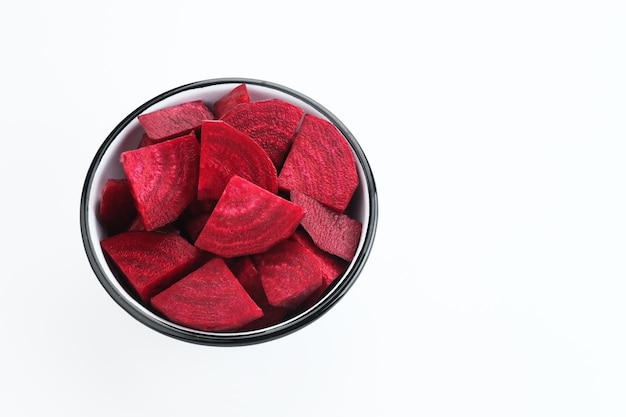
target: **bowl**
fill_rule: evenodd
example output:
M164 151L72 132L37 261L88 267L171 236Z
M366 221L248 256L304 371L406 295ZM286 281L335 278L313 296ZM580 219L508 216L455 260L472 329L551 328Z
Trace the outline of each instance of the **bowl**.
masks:
M268 81L243 78L221 78L194 82L169 90L145 102L125 117L111 132L97 151L88 170L82 191L80 206L80 224L83 242L88 260L98 280L113 300L135 319L152 329L167 336L187 342L205 345L224 346L250 345L268 341L291 334L321 317L341 299L352 286L364 268L373 244L377 225L378 208L376 188L371 168L360 145L344 124L327 109L309 97L290 88ZM201 331L176 324L144 306L129 292L105 257L99 242L108 236L97 217L102 188L108 178L121 178L123 173L119 159L122 152L136 148L142 138L143 130L137 119L138 115L179 104L201 99L211 108L214 102L240 84L246 84L251 101L277 98L299 106L306 112L327 120L334 124L350 145L356 159L359 183L347 212L349 216L362 223L362 231L355 255L342 275L335 280L318 301L306 309L286 318L279 323L259 329L244 331L218 332Z

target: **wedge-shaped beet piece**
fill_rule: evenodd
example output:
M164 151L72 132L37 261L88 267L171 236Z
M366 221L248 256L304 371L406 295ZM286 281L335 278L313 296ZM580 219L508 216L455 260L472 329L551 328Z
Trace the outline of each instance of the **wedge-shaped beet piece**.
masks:
M195 329L205 331L229 331L236 330L249 323L263 316L262 310L251 298L221 258L217 257L211 260L179 281L155 296L151 300L152 306L173 322Z
M217 200L201 200L195 199L186 207L184 211L181 215L182 218L187 217L191 217L202 214L210 214L216 206Z
M265 252L254 257L265 293L270 304L274 306L291 309L296 307L311 296L323 283L322 272L317 258L300 244L291 240L285 240Z
M134 290L142 301L148 302L151 297L167 287L191 271L196 265L200 258L200 251L188 242L178 234L142 231L130 231L118 234L101 241L101 246L106 256L119 271Z
M251 255L227 260L227 264L244 288L256 303L263 310L264 316L243 327L242 330L250 330L268 326L277 323L285 317L289 311L288 309L272 306L267 299L262 284L260 275L253 261Z
M253 330L267 327L273 325L277 324L283 320L287 315L290 310L282 308L274 307L268 310L264 310L264 315L260 318L242 327L240 330L243 331Z
M198 200L196 199L190 203L179 217L175 223L184 235L190 242L194 242L204 226L216 204L218 200Z
M170 223L153 230L154 232L163 233L169 233L180 234L180 230L174 223ZM125 231L147 231L141 219L137 216L131 223Z
M263 308L269 305L261 281L259 273L250 255L226 260L227 264L244 288L252 298L256 304Z
M279 99L269 99L260 101L241 104L223 116L222 120L248 135L265 150L277 169L281 167L304 113L303 109Z
M157 142L153 142L146 133L144 133L138 145L137 144L137 148L139 148L151 145Z
M348 142L333 124L323 119L307 114L303 121L279 175L279 188L284 191L299 190L305 193L338 212L343 212L349 203L359 182L354 155Z
M299 243L314 254L320 262L323 280L321 287L317 290L305 301L299 306L298 310L303 310L308 308L315 304L321 297L327 289L347 268L348 262L336 256L322 250L316 245L306 231L300 226L294 233L290 239Z
M99 219L109 234L115 234L127 229L137 214L134 199L132 195L128 181L125 177L118 179L108 179L103 186L99 210Z
M200 166L198 186L198 199L203 200L219 198L232 175L238 175L273 193L277 193L277 170L263 149L247 135L221 120L204 121L201 128L200 157Z
M185 103L143 114L138 116L138 120L149 139L148 143L155 143L187 134L200 128L202 121L215 119L213 114L203 102L198 100Z
M121 153L121 164L128 180L136 205L141 220L147 230L153 230L174 221L183 211L190 202L194 200L197 190L199 162L199 145L194 134L189 134L182 137Z
M207 221L210 216L210 213L206 213L204 214L200 214L179 219L178 223L181 230L190 242L194 243Z
M194 244L199 248L227 258L248 255L263 252L281 241L290 237L297 227L304 214L304 210L295 204L252 183L245 179L235 175L229 181L216 206L199 236Z
M250 99L247 88L246 84L240 84L215 102L213 108L213 114L216 119L219 119L235 107L240 104L245 103L249 103Z
M319 248L305 230L300 226L292 235L291 239L299 243L314 254L318 258L322 272L323 280L322 290L324 290L338 278L346 269L348 265L347 261L339 257L325 251Z
M337 256L349 262L354 256L360 240L362 224L342 213L338 213L322 204L311 197L301 192L295 190L290 193L290 200L304 209L306 213L301 222L302 227L306 230L314 242L320 249Z

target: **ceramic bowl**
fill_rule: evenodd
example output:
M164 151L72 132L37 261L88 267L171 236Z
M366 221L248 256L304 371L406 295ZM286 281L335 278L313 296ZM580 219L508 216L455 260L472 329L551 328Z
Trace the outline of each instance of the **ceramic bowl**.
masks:
M269 341L289 334L304 327L322 316L341 299L352 286L364 268L374 242L378 212L377 193L371 168L360 145L344 124L327 109L309 97L285 86L263 80L236 78L224 78L198 81L169 90L149 100L127 115L111 132L97 151L86 175L80 205L80 224L85 251L95 275L106 291L118 305L141 323L167 336L193 343L218 346L246 345ZM306 112L331 121L344 136L354 152L360 182L347 213L363 225L361 238L354 258L345 271L318 301L307 309L285 319L280 323L255 330L235 332L215 332L199 331L171 322L143 305L127 291L107 261L100 246L100 241L107 237L107 233L99 222L97 216L102 189L107 178L121 178L123 174L119 159L122 152L136 148L142 138L143 130L137 120L138 115L171 106L195 100L202 100L211 108L215 101L242 83L246 84L251 101L278 98L299 106Z

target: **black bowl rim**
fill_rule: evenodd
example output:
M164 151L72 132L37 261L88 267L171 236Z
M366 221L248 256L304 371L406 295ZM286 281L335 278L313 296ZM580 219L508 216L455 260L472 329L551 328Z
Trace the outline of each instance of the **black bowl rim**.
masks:
M158 95L141 105L124 118L110 133L97 151L89 167L83 187L80 205L80 224L83 243L90 265L101 284L116 303L141 323L165 335L191 343L216 346L236 346L251 345L276 339L285 336L302 328L316 320L324 314L340 300L352 286L360 274L371 251L377 227L378 211L378 202L376 186L371 168L367 159L357 140L341 121L327 109L307 96L290 88L271 82L250 78L215 78L189 83L169 90ZM369 215L363 245L346 273L337 281L330 293L313 307L289 320L270 327L244 332L202 332L177 326L165 320L157 322L139 310L129 301L130 295L119 292L109 279L95 253L88 223L88 200L94 176L98 166L109 147L124 128L140 114L153 105L171 96L187 91L222 84L248 84L276 90L289 95L311 106L334 124L349 142L362 168L367 185L369 208Z

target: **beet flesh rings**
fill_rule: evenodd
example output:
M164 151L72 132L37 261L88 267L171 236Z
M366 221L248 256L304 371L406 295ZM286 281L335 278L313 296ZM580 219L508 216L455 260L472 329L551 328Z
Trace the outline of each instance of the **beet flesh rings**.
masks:
M299 190L338 212L343 212L348 205L359 183L355 160L349 144L333 124L323 119L307 114L294 140L278 178L279 189L286 191Z
M281 241L290 237L298 226L304 214L304 210L295 204L248 181L238 176L233 176L226 187L195 243L198 248L227 258L255 254L265 251Z

